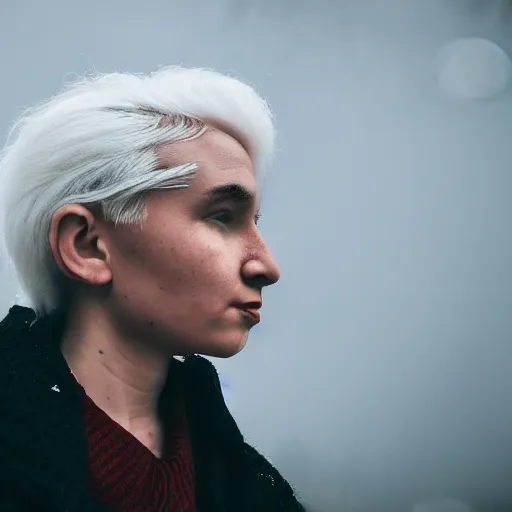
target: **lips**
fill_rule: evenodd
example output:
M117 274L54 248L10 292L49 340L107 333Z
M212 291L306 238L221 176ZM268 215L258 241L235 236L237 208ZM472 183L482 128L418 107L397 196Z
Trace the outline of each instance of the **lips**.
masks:
M240 311L245 318L247 318L254 326L260 322L260 314L259 310L262 305L261 301L256 301L252 302L238 304L236 306Z
M254 325L258 324L261 320L259 311L253 308L239 308L242 314L248 318Z

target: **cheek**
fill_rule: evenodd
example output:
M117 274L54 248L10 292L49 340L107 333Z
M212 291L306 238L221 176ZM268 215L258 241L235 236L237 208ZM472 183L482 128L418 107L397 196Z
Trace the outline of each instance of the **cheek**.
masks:
M163 278L171 293L177 299L189 303L203 304L203 308L209 306L215 309L217 302L226 300L226 296L232 289L235 284L237 276L237 270L232 257L224 244L220 244L214 240L210 243L204 243L204 238L201 243L195 243L192 239L190 245L183 245L178 251L169 252L170 256L166 263L159 265L161 269L159 276Z
M198 353L221 357L229 357L243 348L247 337L247 328L230 306L233 300L238 300L237 291L241 284L240 269L240 253L235 245L229 246L223 237L213 236L207 232L184 237L177 243L156 239L151 242L139 243L119 259L114 280L113 305L114 316L128 336L136 336L142 339L153 339L167 347L171 339L175 345L168 349L181 354Z
M116 272L118 280L122 282L122 290L116 286L119 292L146 307L151 303L156 309L160 305L168 311L170 307L184 315L191 310L198 312L216 311L228 301L232 300L233 289L238 285L239 273L236 252L223 238L206 226L205 230L197 229L185 237L178 233L169 233L165 236L142 237L122 254Z

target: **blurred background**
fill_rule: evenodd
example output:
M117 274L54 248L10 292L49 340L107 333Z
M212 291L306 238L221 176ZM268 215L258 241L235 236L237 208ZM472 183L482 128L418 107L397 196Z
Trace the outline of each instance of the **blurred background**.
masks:
M512 140L512 95L510 83L512 44L512 5L500 0L90 0L0 0L0 131L3 138L20 110L57 92L65 82L90 70L148 72L167 64L208 67L237 75L255 86L273 105L279 132L279 153L264 183L262 230L282 269L282 282L266 292L263 323L253 331L248 349L230 361L215 361L228 391L229 406L249 440L265 453L292 483L311 512L503 512L512 510ZM18 286L4 259L0 276L0 316L17 300Z

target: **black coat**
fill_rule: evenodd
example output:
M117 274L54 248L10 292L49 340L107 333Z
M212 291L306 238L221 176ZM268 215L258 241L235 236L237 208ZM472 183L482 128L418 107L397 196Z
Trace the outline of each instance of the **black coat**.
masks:
M80 395L59 346L64 322L56 316L49 316L36 321L32 309L15 306L0 324L0 512L106 512L105 507L96 501L89 489L87 479L86 440L82 420ZM175 364L183 379L194 461L197 504L200 512L304 512L289 485L264 457L246 443L224 402L217 374L214 367L204 358L193 356Z

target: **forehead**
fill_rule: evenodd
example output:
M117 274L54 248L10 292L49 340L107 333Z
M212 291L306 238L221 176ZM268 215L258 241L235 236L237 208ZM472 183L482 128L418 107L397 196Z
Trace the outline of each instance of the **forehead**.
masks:
M239 183L253 194L257 196L257 188L252 161L247 151L236 138L210 126L205 133L195 139L164 144L157 148L157 155L160 168L169 168L193 162L198 165L198 170L188 190L194 189L196 190L214 188L229 183Z

